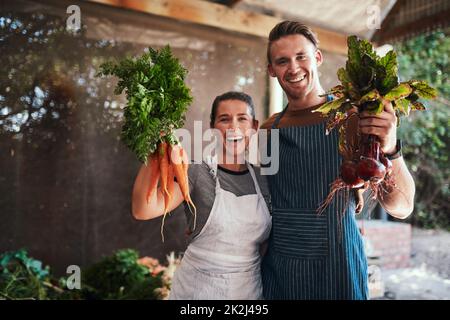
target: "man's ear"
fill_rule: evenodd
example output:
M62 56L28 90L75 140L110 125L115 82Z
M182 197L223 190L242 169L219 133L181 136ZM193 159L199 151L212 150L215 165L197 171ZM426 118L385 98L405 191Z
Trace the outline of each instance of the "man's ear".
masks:
M272 77L276 77L276 76L271 63L269 63L268 66L268 71L270 76Z
M323 61L323 57L321 52L318 48L315 53L315 55L317 66L320 66L321 65Z

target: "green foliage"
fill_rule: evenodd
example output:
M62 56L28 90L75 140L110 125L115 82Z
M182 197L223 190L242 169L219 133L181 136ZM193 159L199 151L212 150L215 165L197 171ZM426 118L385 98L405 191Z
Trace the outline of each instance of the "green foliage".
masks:
M424 109L423 105L416 100L420 98L427 99L435 98L437 94L436 90L428 85L426 81L412 80L405 82L399 83L398 78L397 54L392 50L383 57L378 56L374 50L371 43L366 40L360 40L354 35L347 38L348 46L348 57L345 68L340 68L337 74L341 84L334 87L325 94L334 94L338 99L326 103L314 111L319 112L328 117L327 131L331 130L340 123L347 120L346 113L350 110L349 105L357 107L359 112L366 110L375 114L382 112L383 108L382 99L391 101L397 116L408 115L411 109L418 110Z
M49 268L47 265L44 269L41 262L32 258L28 257L27 251L24 248L15 252L9 252L2 255L0 259L0 265L2 268L2 273L4 274L10 272L9 267L15 263L21 264L27 269L31 272L40 280L47 278L49 274Z
M437 227L450 229L450 220L449 215L450 209L448 201L450 195L448 186L450 170L448 165L449 155L449 144L450 138L448 129L450 116L450 83L449 79L450 69L449 59L450 41L448 30L420 36L396 45L399 58L399 71L402 78L424 79L439 91L439 98L428 103L428 111L412 114L399 129L399 135L405 142L403 154L414 177L416 185L416 196L415 211L411 218L412 222L416 225L431 228ZM428 88L422 88L420 83L415 83L417 95L428 96ZM416 108L421 108L420 104L416 104Z
M105 257L99 262L89 267L83 272L82 285L85 291L85 297L92 299L156 299L157 297L153 291L162 286L162 280L160 275L153 277L150 273L148 268L138 263L137 261L139 257L137 251L128 249L118 251L111 256Z
M29 257L26 250L22 249L17 251L4 253L0 257L0 297L7 299L40 299L38 300L48 299L63 291L52 283L56 281L50 277L50 271L48 266L43 267L42 262Z
M0 299L66 300L93 299L121 299L152 300L164 298L164 290L168 289L167 278L163 279L165 269L154 259L149 259L157 263L151 269L145 265L138 263L138 252L130 249L119 250L112 255L105 258L82 271L81 290L74 289L70 290L66 288L66 278L57 279L51 275L49 267L43 267L42 262L29 257L25 249L5 253L0 256Z
M148 52L137 58L126 58L116 63L108 62L101 64L98 76L113 75L120 78L114 92L120 94L125 91L127 98L127 105L124 112L125 122L122 128L122 140L137 156L140 161L146 163L148 154L157 151L157 146L161 141L161 131L167 135L166 139L174 139L170 132L183 126L187 109L192 100L190 89L185 85L184 80L187 72L172 54L169 45L158 51L150 47Z

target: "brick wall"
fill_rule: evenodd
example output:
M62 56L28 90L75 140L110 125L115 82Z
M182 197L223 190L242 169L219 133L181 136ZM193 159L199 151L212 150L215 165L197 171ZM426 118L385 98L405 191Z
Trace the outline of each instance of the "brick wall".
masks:
M369 264L375 264L384 269L389 269L404 268L409 266L411 251L411 225L406 223L375 220L359 220L358 225L364 229L364 238L366 242L366 252L369 260Z

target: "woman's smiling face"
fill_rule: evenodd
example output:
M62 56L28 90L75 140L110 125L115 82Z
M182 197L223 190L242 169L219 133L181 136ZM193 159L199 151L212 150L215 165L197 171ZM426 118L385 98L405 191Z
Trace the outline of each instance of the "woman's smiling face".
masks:
M252 118L249 106L244 101L238 100L224 100L219 103L213 125L214 128L220 131L223 142L223 153L233 157L242 156L248 146L251 135L258 129L258 122Z

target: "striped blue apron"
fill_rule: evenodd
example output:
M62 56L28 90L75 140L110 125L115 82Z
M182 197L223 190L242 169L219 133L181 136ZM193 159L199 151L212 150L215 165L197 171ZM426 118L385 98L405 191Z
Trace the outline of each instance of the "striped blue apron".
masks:
M368 282L367 261L364 251L363 242L355 218L355 199L351 197L348 207L344 209L345 200L337 196L322 215L317 215L316 210L329 193L331 184L339 174L339 169L342 159L338 151L338 132L334 129L329 135L325 135L325 122L313 125L279 128L279 150L280 162L278 174L268 176L269 186L272 199L273 219L268 251L263 260L262 270L264 297L271 300L284 299L311 299L316 300L333 299L368 299ZM276 129L282 116L286 112L287 106L275 120L272 129ZM339 228L339 213L345 211Z

